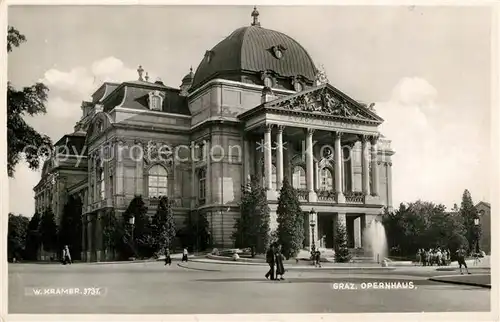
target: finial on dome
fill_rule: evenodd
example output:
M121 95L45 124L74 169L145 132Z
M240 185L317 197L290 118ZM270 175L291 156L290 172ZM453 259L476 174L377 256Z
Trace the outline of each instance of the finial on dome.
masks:
M254 9L251 15L253 17L253 21L251 25L254 26L259 26L260 28L260 22L258 20L259 13L256 6L254 6Z
M139 81L143 81L142 75L144 71L141 65L140 65L137 70L139 77L138 81L139 79Z
M194 72L193 71L193 69L191 65L190 67L190 73Z
M149 78L148 72L146 72L145 79L146 82L148 82Z

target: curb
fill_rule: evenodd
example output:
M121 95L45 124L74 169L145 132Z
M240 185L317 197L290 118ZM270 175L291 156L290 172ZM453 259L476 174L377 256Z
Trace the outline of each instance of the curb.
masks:
M295 270L310 271L333 271L337 270L344 271L353 271L357 270L364 271L389 271L396 270L398 267L381 267L377 266L371 267L361 267L345 266L327 267L291 266L286 265L284 269L291 271ZM194 260L190 261L203 264L220 264L224 265L247 266L255 266L266 267L269 265L262 263L234 262L226 261L206 260L202 261Z
M437 282L452 284L459 285L474 286L478 287L487 288L491 289L491 284L485 284L469 282L464 282L448 280L444 280L437 278L429 278L428 280L432 281Z
M459 269L458 265L457 267L442 267L436 268L436 271L455 271ZM469 270L487 270L491 271L491 267L468 267Z
M184 264L182 264L178 263L177 266L185 269L195 270L199 271L216 272L220 272L220 270L216 270L206 269L190 267Z

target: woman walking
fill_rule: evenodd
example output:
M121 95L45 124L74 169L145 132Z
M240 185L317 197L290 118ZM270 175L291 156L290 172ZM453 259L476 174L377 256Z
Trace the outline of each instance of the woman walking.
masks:
M281 252L281 245L278 245L276 251L276 260L275 258L276 265L276 279L279 280L284 280L284 276L285 272L283 261L284 257L282 253Z

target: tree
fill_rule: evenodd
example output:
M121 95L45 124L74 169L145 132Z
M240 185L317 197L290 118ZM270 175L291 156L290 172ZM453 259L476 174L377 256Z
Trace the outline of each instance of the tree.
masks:
M152 219L152 229L153 235L155 239L155 247L156 251L160 254L164 254L166 249L171 249L176 233L174 216L172 208L172 201L168 199L168 197L165 196L161 197L155 214Z
M288 259L297 255L302 247L304 239L304 215L301 209L296 189L293 188L287 178L284 178L283 183L278 200L277 216L278 228L278 238L279 242L282 246L283 255Z
M385 228L387 234L389 249L399 249L398 256L407 256L413 259L418 249L423 248L427 249L432 248L439 247L451 250L453 254L465 241L463 225L461 221L461 217L451 213L446 213L444 205L437 205L431 202L427 202L419 200L415 202L407 204L400 204L399 209L394 212L386 211L382 217L382 222Z
M191 251L201 251L205 250L210 247L212 243L210 231L209 227L209 223L206 217L206 214L197 210L195 210L190 212L184 223L184 227L178 231L177 235L180 239L182 247L186 247Z
M335 262L342 263L349 262L351 258L348 247L347 238L347 233L346 228L344 223L338 220L337 219L335 230L334 243L335 241Z
M59 233L59 250L66 245L68 245L73 259L80 259L82 248L82 203L80 199L73 196L69 196L63 210L61 218Z
M49 206L44 212L41 218L40 227L41 240L43 248L46 252L52 252L56 251L57 245L57 239L58 235L57 231L57 227L54 214L51 208Z
M116 251L121 249L121 245L123 240L124 232L123 226L118 221L115 214L114 209L109 210L105 211L101 218L102 230L102 238L103 249L105 253L105 257L107 260L107 252L110 251L113 253Z
M7 94L7 140L8 144L7 165L8 175L12 177L15 171L15 167L24 155L30 169L37 170L40 165L40 159L49 155L51 151L52 143L49 137L39 133L25 122L24 117L27 115L32 116L46 113L46 107L48 88L42 83L36 83L33 85L25 87L21 90L16 90L9 81L8 83ZM11 52L13 48L18 46L26 41L25 36L20 33L13 27L9 25L7 39L7 51ZM46 149L40 149L40 147L46 147Z
M242 195L240 203L240 218L237 218L234 226L235 230L232 236L236 247L252 247L258 253L264 253L269 246L270 242L270 209L267 202L266 191L259 183L258 178L252 177L249 184L242 186Z
M29 223L30 220L26 217L21 215L15 215L9 212L8 225L8 243L7 247L8 251L8 258L14 258L19 259L25 256L24 255L26 244L26 240Z
M480 227L476 227L474 220L479 218L479 214L477 208L474 206L470 192L466 189L463 194L462 199L460 210L459 212L462 219L465 231L465 236L468 241L468 247L469 251L473 251L473 247L479 239L480 233Z
M41 242L40 226L41 218L41 214L36 211L31 219L28 224L27 231L25 251L25 259L33 260L37 259L38 252Z
M129 222L131 216L135 218L134 222L132 244L134 252L138 257L150 257L154 252L154 241L152 237L150 222L149 217L147 214L148 208L145 204L141 196L135 196L131 201L123 216L125 222Z

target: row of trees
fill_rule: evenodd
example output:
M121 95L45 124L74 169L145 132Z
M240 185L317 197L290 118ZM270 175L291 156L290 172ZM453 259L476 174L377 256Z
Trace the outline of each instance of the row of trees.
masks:
M282 247L282 253L287 259L297 256L298 252L304 247L305 234L309 232L305 230L304 219L304 213L301 208L297 190L293 188L287 178L284 178L283 183L278 200L277 217L277 221L278 225L276 231L270 232L270 209L268 205L266 194L266 189L261 186L256 178L253 177L248 185L242 187L242 195L240 203L240 212L241 216L236 221L235 226L235 230L232 236L236 247L250 247L258 253L264 253L272 242L278 242ZM336 262L343 262L349 261L350 257L347 245L347 239L345 226L341 223L337 221L335 234Z
M156 257L165 253L167 249L172 250L180 246L193 251L207 249L210 245L210 239L207 220L204 214L196 212L190 213L184 224L184 228L177 230L173 210L173 201L165 196L160 198L155 214L150 218L148 214L148 208L140 195L132 199L120 220L116 217L115 212L111 210L104 214L101 220L103 231L103 248L116 254L120 259Z
M177 246L186 247L192 251L207 249L211 243L207 220L204 214L196 212L192 213L187 217L184 228L177 231L172 208L172 201L165 197L160 198L156 212L151 219L147 213L148 209L141 196L136 196L130 203L120 220L111 208L99 218L102 229L102 248L105 253L103 258L107 258L107 252L112 252L114 256L124 259L132 257L147 258L163 254L166 249L171 249ZM56 253L62 249L64 245L68 245L74 259L80 259L82 248L82 225L87 223L81 219L82 205L79 199L70 197L65 205L59 226L57 225L53 211L49 208L45 210L43 214L35 213L31 219L21 215L9 214L8 231L8 250L9 258L13 258L29 260L37 260L40 248L56 259ZM177 237L181 245L175 243ZM134 218L133 224L129 219Z
M451 250L453 255L458 248L463 247L471 251L477 251L477 245L481 232L479 225L475 225L474 220L478 218L478 212L474 205L469 191L465 189L462 199L461 207L453 212L446 212L445 206L437 204L431 202L419 201L407 204L401 204L399 208L393 212L386 211L383 217L383 223L385 227L389 245L392 255L406 257L413 257L420 248L426 249L439 247Z
M57 257L56 253L61 250L64 245L68 245L73 252L74 259L79 259L81 250L81 216L80 218L82 203L77 199L70 197L65 205L59 227L56 223L55 217L51 208L47 208L42 214L36 212L30 219L22 215L9 214L8 229L8 254L9 258L36 260L40 249L42 249L52 257Z

